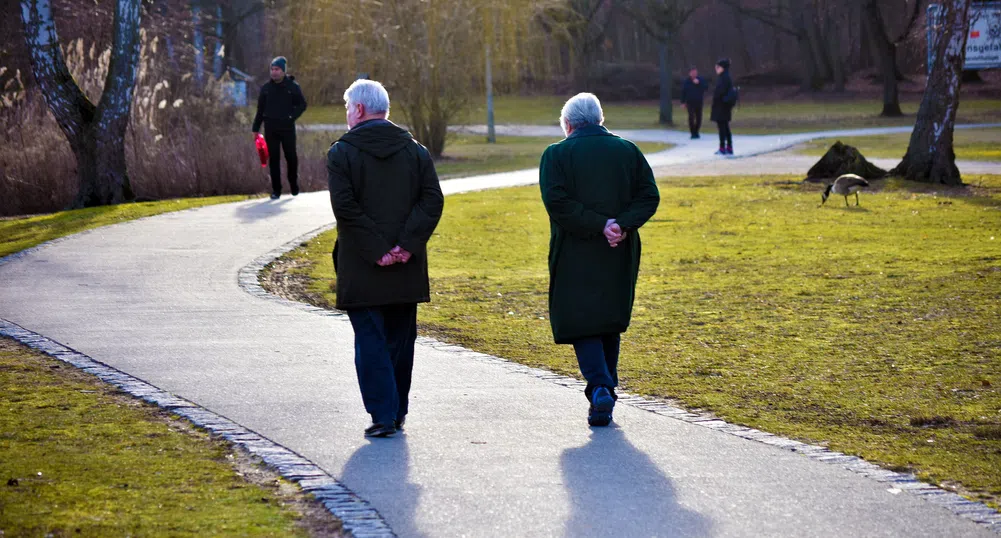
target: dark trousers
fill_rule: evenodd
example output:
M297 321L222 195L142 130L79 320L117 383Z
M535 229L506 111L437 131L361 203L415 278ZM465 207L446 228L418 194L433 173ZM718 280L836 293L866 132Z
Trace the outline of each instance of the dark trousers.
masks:
M618 384L617 371L621 337L619 333L586 338L575 341L573 345L581 372L586 380L585 395L590 403L594 389L600 386L606 386L615 395L614 389Z
M692 103L686 103L686 107L688 112L688 120L690 132L692 136L698 136L702 125L703 117L703 103L699 102Z
M364 405L375 423L387 423L404 418L408 411L408 396L411 385L415 343L417 334L416 324L417 304L405 304L349 310L348 314L355 333L355 365Z
M265 138L269 155L269 168L272 184L272 194L280 195L282 190L281 173L281 151L284 152L287 166L288 178L291 194L299 194L298 179L298 161L296 147L296 133L294 127L290 129L269 129L265 127Z
M718 121L719 137L720 143L720 147L732 147L732 133L730 129L730 121Z

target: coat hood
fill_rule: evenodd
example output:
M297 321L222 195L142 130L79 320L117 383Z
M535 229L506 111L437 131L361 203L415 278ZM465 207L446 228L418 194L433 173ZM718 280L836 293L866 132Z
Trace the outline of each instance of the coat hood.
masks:
M339 140L357 148L379 159L387 159L407 147L413 140L411 133L391 122L387 121L372 120L372 124L368 122L360 124L343 135Z

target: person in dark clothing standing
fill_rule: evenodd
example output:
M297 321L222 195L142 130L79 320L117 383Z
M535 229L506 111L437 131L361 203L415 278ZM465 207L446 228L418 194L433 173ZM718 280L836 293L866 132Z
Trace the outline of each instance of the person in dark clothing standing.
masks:
M284 152L287 166L288 178L291 193L294 197L299 194L295 123L306 109L306 101L294 76L286 76L287 59L280 56L271 61L270 72L270 81L262 86L258 100L257 110L252 129L256 136L263 122L265 129L265 139L270 157L269 168L272 185L271 199L278 199L282 192L280 151Z
M549 309L552 330L555 343L573 345L581 372L587 382L584 394L590 403L588 422L590 426L606 426L612 421L621 335L629 328L640 264L641 248L639 230L656 212L660 199L653 173L643 154L634 144L607 131L602 125L604 119L599 100L592 93L581 93L567 101L561 112L561 123L567 139L546 148L540 163L540 186L542 199L551 221Z
M409 132L389 121L389 97L384 87L376 81L357 80L344 93L349 131L330 147L327 157L328 184L338 235L333 252L336 281L336 307L347 312L355 333L355 365L364 404L373 421L364 434L370 437L388 437L402 429L407 414L416 336L417 303L430 302L427 244L441 217L444 201L435 167L428 150L413 139Z
M707 84L704 79L699 76L697 67L692 66L689 73L689 77L685 79L682 90L681 99L682 107L687 108L689 126L692 139L700 139L700 131L703 119L703 106L704 96L708 89Z
M717 123L719 131L720 149L715 153L719 155L733 155L732 135L730 125L732 118L732 110L738 99L737 90L733 83L730 73L730 60L725 58L718 61L715 68L718 78L714 89L711 120Z

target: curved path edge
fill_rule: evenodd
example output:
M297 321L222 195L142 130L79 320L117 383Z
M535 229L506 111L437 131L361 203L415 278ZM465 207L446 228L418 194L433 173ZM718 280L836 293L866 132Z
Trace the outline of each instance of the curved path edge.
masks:
M224 417L14 323L0 317L0 335L8 337L95 376L136 397L176 414L261 458L266 464L316 497L329 511L343 522L345 530L356 536L396 536L381 515L369 503L319 467L297 453ZM906 492L943 507L996 533L1001 534L1001 514L984 504L968 500L957 494L917 480L913 475L889 471L859 458L745 427L731 424L712 416L693 413L675 406L667 401L623 393L620 402L639 409L804 455L814 460L839 466L888 486L892 493ZM303 235L257 258L238 272L239 286L246 292L258 298L324 316L346 319L344 314L275 296L264 290L258 282L258 274L266 265L308 240L332 228L334 224L327 224ZM458 357L503 364L504 368L579 391L584 384L575 379L420 336L419 342ZM455 193L531 184L534 180L526 177L510 182L511 173L487 176L494 181L472 183L469 178L451 180ZM73 237L95 232L87 230L38 245L0 258L0 267ZM526 170L513 173L521 176L533 171Z
M915 475L888 470L857 456L852 456L817 445L812 445L752 428L733 424L706 413L695 413L679 407L667 400L638 395L620 391L618 402L645 411L803 455L812 460L841 467L864 477L883 484L894 494L907 493L947 509L956 515L982 525L1001 536L1001 513L985 504L967 499L958 494L919 480ZM252 296L300 310L347 321L347 314L276 296L260 286L259 274L269 264L308 241L334 228L336 224L330 223L307 233L261 256L239 271L239 286ZM454 355L458 358L483 361L504 365L506 370L526 375L577 391L582 391L586 385L583 381L546 370L527 366L499 357L479 352L424 336L418 336L418 343Z
M196 426L219 436L260 459L283 477L299 485L304 492L311 494L331 513L342 521L343 527L355 537L396 537L388 525L370 504L316 465L297 453L220 415L83 354L0 317L0 335L11 338L27 346L94 376L128 394L185 419Z

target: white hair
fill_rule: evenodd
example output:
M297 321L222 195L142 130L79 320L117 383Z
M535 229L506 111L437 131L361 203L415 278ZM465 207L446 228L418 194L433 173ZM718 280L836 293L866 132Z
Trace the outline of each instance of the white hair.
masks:
M384 113L388 114L390 107L390 102L388 94L385 88L380 82L364 79L359 79L350 85L344 93L343 98L347 106L354 104L360 104L364 106L366 114L379 114Z
M593 93L580 93L567 100L562 109L560 119L560 123L565 133L570 129L577 129L586 125L601 125L604 120L602 109L598 99Z

